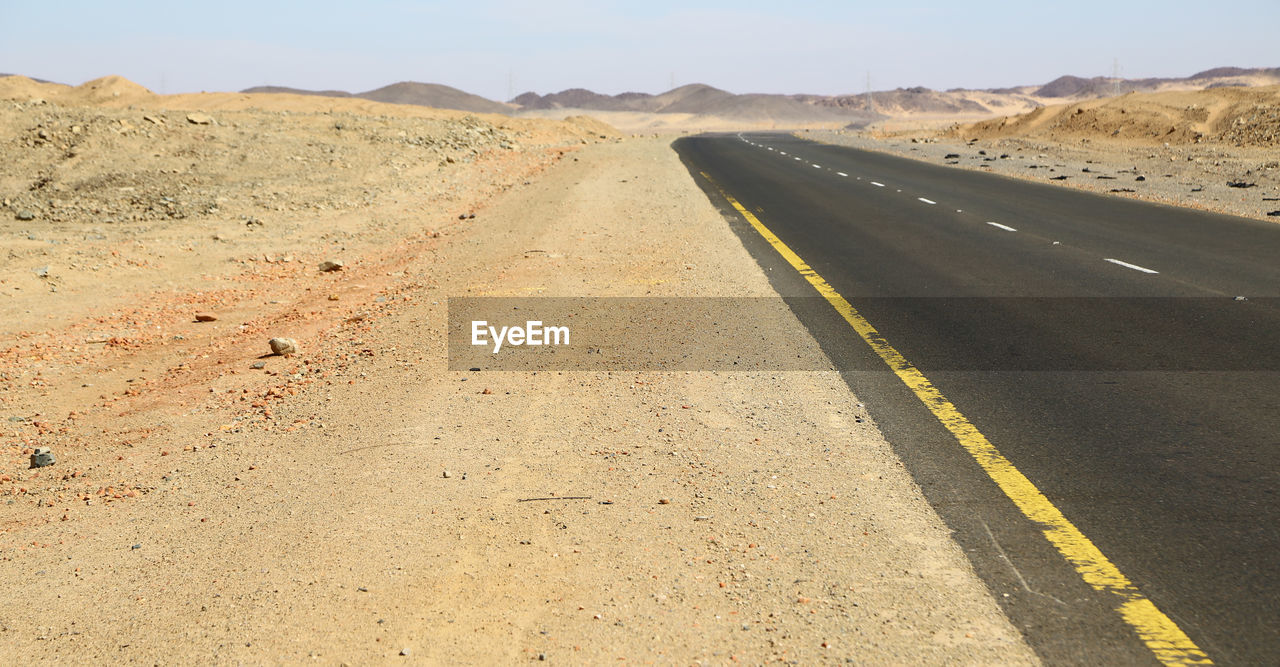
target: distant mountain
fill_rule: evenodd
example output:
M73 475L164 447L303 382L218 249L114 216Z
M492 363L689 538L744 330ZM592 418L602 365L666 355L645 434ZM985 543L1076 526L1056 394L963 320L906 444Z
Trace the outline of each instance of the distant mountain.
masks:
M279 86L258 86L239 91L242 93L278 93L319 96L332 97L352 97L353 95L348 92L335 90L315 91Z
M58 83L55 82L33 77L26 77L38 83ZM0 78L8 77L13 76L26 76L24 75L18 75L14 74L0 73ZM61 85L66 85L64 84L58 84Z
M914 87L870 93L872 109L882 114L895 115L907 113L974 114L981 114L990 110L988 106L963 96L964 91L957 90L942 92L922 87ZM799 95L794 97L806 103L822 107L835 107L851 109L867 109L867 94L824 96Z
M353 96L374 101L401 104L409 104L482 113L510 113L511 108L500 103L444 85L413 82L401 82Z
M588 111L666 113L713 116L742 121L783 123L836 122L863 124L889 116L918 114L995 115L1019 113L1048 104L1103 97L1120 92L1153 92L1161 90L1280 84L1280 68L1215 67L1183 78L1116 79L1100 76L1086 78L1067 74L1045 84L986 89L954 89L942 91L916 87L870 93L871 105L868 109L867 94L821 95L735 94L704 84L690 84L656 95L635 92L607 95L578 87L544 95L528 91L503 104L447 86L413 82L403 82L357 94L340 91L312 91L276 86L261 86L241 91L248 93L285 93L363 98L376 101L491 113L577 109Z
M542 96L532 92L527 92L511 100L511 102L520 105L522 109L539 110L565 108L619 111L657 111L659 106L655 100L655 96L643 93L625 93L615 96L604 95L580 88L574 88Z
M1057 98L1101 97L1113 94L1117 88L1123 92L1153 92L1163 89L1186 87L1199 88L1280 83L1280 68L1259 68L1217 67L1184 77L1131 79L1119 79L1099 76L1090 78L1083 78L1069 75L1060 77L1035 90L1032 94L1038 97Z
M414 82L401 82L361 93L352 93L334 90L316 91L279 86L259 86L239 91L243 93L282 93L347 98L357 98L389 103L414 105L474 112L507 114L512 111L509 106L445 85Z
M1087 79L1071 75L1064 75L1035 90L1033 94L1036 96L1057 98L1102 95L1105 91L1105 87L1111 85L1111 80L1103 77L1095 77Z
M849 109L832 106L826 108L807 103L792 96L769 94L735 94L703 84L688 84L658 95L630 92L609 96L582 89L570 89L542 96L532 92L525 93L511 100L523 110L574 109L601 111L628 111L715 116L727 119L752 122L799 123L824 122L863 123L882 118L880 114L869 114L862 109Z
M1235 67L1220 67L1207 70L1191 75L1188 80L1231 77L1254 74L1265 74L1280 75L1280 68L1252 68L1254 69Z

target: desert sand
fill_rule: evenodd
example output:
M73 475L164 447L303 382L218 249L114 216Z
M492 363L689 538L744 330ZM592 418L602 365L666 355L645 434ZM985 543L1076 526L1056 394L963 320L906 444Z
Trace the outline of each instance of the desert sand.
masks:
M599 121L519 119L311 96L225 94L158 96L119 78L72 88L1 79L0 232L9 258L0 281L0 504L0 586L0 662L368 662L403 658L439 663L652 661L1034 663L1030 653L838 373L477 373L447 370L444 329L449 297L487 295L770 296L769 283L662 138L625 139ZM824 359L805 329L781 306L769 324L815 366ZM27 470L34 447L52 447L56 465ZM267 340L293 337L298 354L271 356Z

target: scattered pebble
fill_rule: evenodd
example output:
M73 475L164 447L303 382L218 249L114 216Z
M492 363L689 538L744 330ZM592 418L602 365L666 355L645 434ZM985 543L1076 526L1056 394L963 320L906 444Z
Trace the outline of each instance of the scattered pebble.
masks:
M327 260L319 264L318 269L322 272L332 272L342 270L346 264L341 260Z
M217 320L219 318L215 315L210 313L197 313L195 316L195 320L198 322L212 322Z

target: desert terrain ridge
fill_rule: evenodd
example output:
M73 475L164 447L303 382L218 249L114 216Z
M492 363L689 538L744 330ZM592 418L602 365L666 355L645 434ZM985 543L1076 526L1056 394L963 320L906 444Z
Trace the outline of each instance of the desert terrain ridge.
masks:
M838 373L475 373L446 371L444 320L450 296L771 296L773 288L663 139L626 139L596 119L542 120L306 95L221 93L159 96L116 76L73 87L0 79L0 222L8 268L0 278L0 495L0 584L17 593L0 601L0 661L207 660L249 662L423 660L427 662L845 660L1030 664L1036 662ZM816 343L782 304L761 326L818 368L825 360ZM28 470L35 447L51 447L56 464ZM292 337L299 352L272 356L267 340Z
M280 86L260 86L243 91L355 97L410 104L537 117L561 118L572 115L597 115L628 131L649 131L670 128L697 130L861 127L871 124L891 128L937 126L956 121L1024 113L1043 106L1108 97L1121 93L1179 91L1223 87L1267 86L1280 84L1280 68L1217 67L1185 77L1133 79L1063 76L1046 84L994 89L956 89L938 91L922 87L837 95L785 94L735 94L704 84L686 84L660 94L628 92L610 96L578 87L544 95L529 91L501 104L443 85L404 82L356 95L343 91L308 91Z
M1140 93L1041 107L1023 114L974 121L942 118L894 119L864 133L823 130L806 131L802 136L956 166L1108 194L1280 222L1280 85L1249 87L1225 87Z
M1134 94L1043 107L1022 115L979 122L955 128L952 136L982 138L1012 137L1043 138L1057 141L1102 140L1150 144L1175 143L1179 144L1209 142L1240 147L1274 146L1280 139L1280 85L1257 87L1227 87Z

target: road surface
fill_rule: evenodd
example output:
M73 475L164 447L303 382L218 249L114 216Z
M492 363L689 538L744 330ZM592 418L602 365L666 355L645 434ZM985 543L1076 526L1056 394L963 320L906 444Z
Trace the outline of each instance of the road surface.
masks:
M786 133L684 137L674 147L785 297L814 297L829 284L827 299L797 298L793 307L836 363L967 552L979 574L1040 655L1050 663L1142 663L1211 660L1219 664L1280 664L1280 500L1280 225L1101 196L799 139ZM921 394L834 307L846 298L863 322L928 381L938 396ZM990 444L1013 473L970 451L975 439ZM1182 636L1194 650L1160 652L1165 637ZM1083 537L1070 539L1039 511L1061 513L1062 522ZM1118 584L1099 580L1097 563L1115 567ZM938 395L965 421L940 418ZM1022 474L1040 497L1010 481ZM1155 606L1150 615L1135 613L1136 601ZM965 423L979 435L956 436Z

